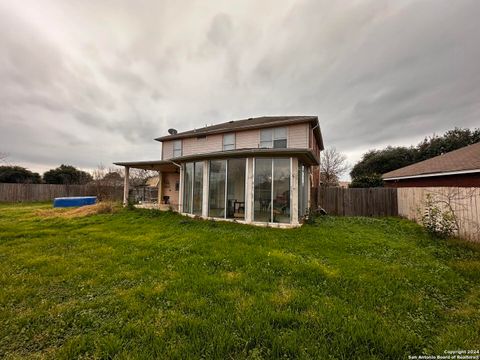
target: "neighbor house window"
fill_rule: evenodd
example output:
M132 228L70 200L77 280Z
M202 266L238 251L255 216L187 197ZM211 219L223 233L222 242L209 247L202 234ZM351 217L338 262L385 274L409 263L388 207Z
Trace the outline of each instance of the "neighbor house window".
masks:
M182 156L182 140L175 140L173 143L173 157L177 157Z
M260 148L287 148L287 130L284 126L280 128L276 128L262 129L260 133Z
M223 150L234 150L235 148L235 134L233 133L229 133L231 134L225 134L223 137Z

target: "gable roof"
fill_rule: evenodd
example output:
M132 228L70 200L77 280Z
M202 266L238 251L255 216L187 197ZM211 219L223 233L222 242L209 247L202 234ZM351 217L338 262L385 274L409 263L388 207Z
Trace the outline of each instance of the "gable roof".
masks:
M403 178L435 176L449 175L451 173L461 173L480 172L480 142L431 158L408 166L383 174L382 177L385 180L394 180Z
M156 138L155 140L163 142L164 141L173 140L191 137L225 133L233 131L238 131L279 126L310 122L314 127L314 134L319 146L323 151L323 141L317 116L264 116L262 117L251 118L226 122L210 126L203 127L178 133L173 135L169 135Z

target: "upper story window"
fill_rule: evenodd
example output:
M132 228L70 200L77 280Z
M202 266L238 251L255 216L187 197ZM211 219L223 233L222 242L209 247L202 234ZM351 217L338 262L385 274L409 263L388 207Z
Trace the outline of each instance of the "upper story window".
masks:
M262 129L260 133L260 148L287 148L287 128L283 127L278 128L274 128Z
M231 133L229 134L224 134L223 137L223 150L234 150L235 148L235 133Z
M173 143L173 157L177 157L182 156L182 140L175 140Z

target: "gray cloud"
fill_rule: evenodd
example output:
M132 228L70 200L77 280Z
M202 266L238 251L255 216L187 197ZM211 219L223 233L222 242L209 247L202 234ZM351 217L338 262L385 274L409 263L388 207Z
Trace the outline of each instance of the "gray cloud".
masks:
M211 1L201 3L149 1L134 4L130 2L67 2L47 0L40 3L30 0L18 4L0 0L0 152L8 152L12 162L22 163L40 170L65 162L86 168L119 160L159 158L160 146L153 139L172 127L182 130L237 118L263 115L312 114L319 116L326 143L346 152L353 163L366 149L391 144L411 144L430 134L444 131L455 126L478 126L480 111L480 47L478 43L480 4L476 1L410 1L394 2L364 1L338 2L310 0L290 4L273 1L230 3Z

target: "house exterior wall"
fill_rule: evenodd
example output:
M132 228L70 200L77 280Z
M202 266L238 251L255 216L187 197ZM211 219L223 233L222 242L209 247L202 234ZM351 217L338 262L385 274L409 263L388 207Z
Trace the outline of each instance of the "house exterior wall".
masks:
M308 122L303 124L297 124L289 126L287 132L288 136L287 145L290 148L309 148L309 126Z
M216 134L212 135L208 135L204 138L200 138L194 137L182 139L182 155L186 156L195 154L212 152L217 151L222 151L223 147L223 134ZM317 156L319 155L319 150L312 132L310 130L310 124L306 123L287 126L287 147L292 148L312 148ZM260 133L261 129L256 129L252 130L248 130L235 132L235 143L236 149L249 148L258 148L260 143ZM173 158L173 141L164 141L162 148L162 159L165 160ZM312 137L313 141L309 138Z
M246 148L255 148L259 146L260 140L260 130L258 129L254 129L256 130L252 130L242 131L236 132L236 134L235 138L236 144L235 144L237 149Z
M165 159L169 159L173 157L173 141L167 141L162 143L162 160Z
M162 173L162 195L160 200L163 202L163 196L169 196L169 201L174 210L178 210L179 200L179 190L176 190L176 185L177 181L180 185L180 173Z
M480 187L480 173L474 173L470 174L465 174L429 177L416 178L397 180L385 180L385 187L399 188L406 187Z
M207 136L203 138L199 138L195 137L182 139L182 155L184 156L196 154L201 153L205 153L217 151L221 151L223 142L223 134L218 134L214 135Z

